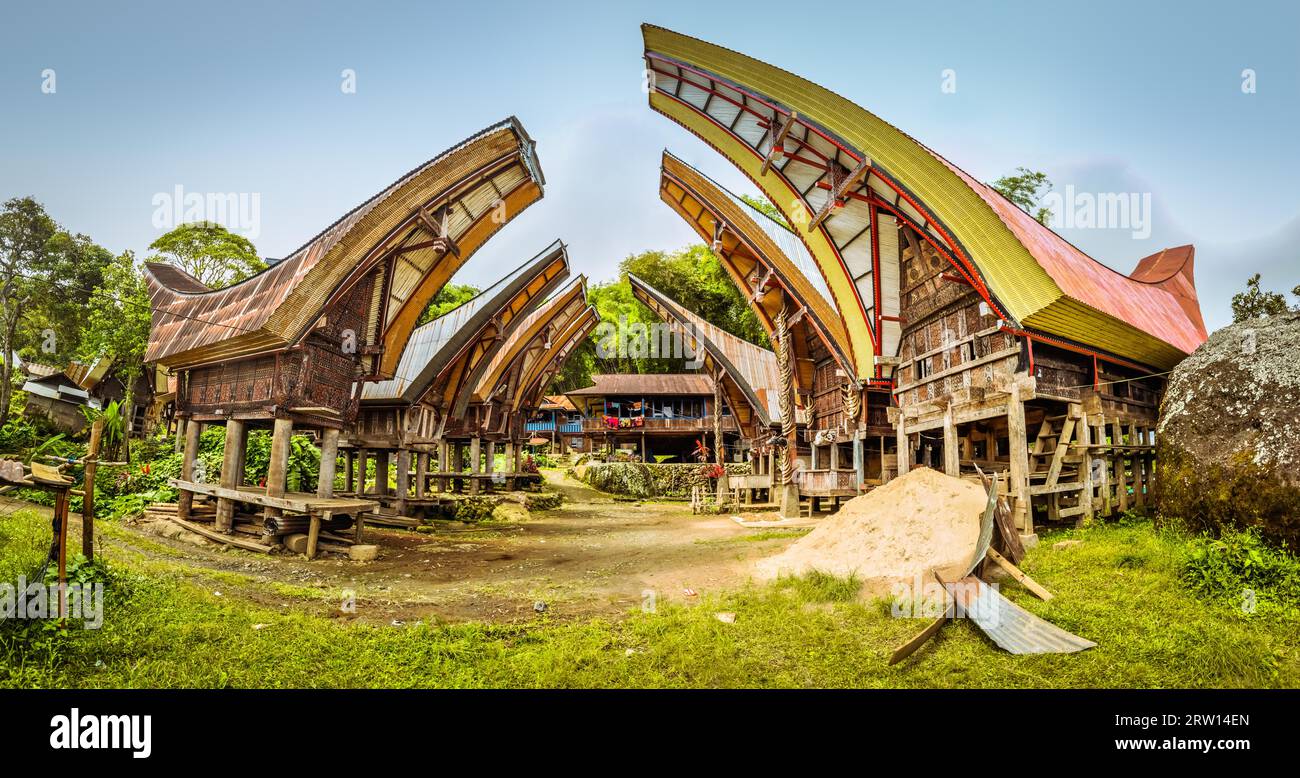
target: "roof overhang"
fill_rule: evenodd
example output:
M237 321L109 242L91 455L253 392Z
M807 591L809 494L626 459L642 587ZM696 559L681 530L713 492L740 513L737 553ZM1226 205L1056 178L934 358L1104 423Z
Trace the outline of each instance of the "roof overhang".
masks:
M742 54L650 25L643 25L645 63L652 76L649 104L714 147L750 178L795 226L822 273L843 318L859 378L882 377L872 357L896 354L901 326L898 320L900 227L907 226L938 251L1009 326L1052 333L1150 366L1167 367L1202 342L1176 301L1164 290L1137 282L1091 259L992 191L887 122L822 87Z
M146 360L180 368L289 348L307 335L328 305L339 300L372 272L383 271L371 306L381 350L370 372L391 377L415 324L428 303L472 254L505 224L542 196L543 178L532 140L514 117L487 128L412 171L346 215L288 257L255 276L220 290L197 291L182 277L151 265L145 270L155 314Z

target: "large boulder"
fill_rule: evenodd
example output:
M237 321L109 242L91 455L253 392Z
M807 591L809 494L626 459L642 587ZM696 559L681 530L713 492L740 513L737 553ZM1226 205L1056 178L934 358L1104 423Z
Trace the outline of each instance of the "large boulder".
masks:
M1163 517L1186 524L1191 530L1216 532L1225 527L1257 529L1264 537L1294 550L1300 547L1300 312L1241 322L1219 330L1173 371L1162 409L1157 440L1159 472L1155 487L1156 504Z

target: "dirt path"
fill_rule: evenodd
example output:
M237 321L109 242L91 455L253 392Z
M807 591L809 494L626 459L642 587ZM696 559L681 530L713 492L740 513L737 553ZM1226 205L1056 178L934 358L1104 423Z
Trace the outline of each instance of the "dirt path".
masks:
M527 520L432 534L368 527L367 540L381 545L381 559L366 564L328 556L309 562L300 556L258 554L151 535L136 527L114 523L100 533L100 542L107 556L136 556L158 565L174 566L223 588L223 595L238 595L275 607L294 607L373 623L422 619L512 621L535 617L534 603L543 602L552 617L621 616L649 601L689 601L688 589L700 594L743 584L750 576L753 559L780 551L794 536L761 539L756 530L741 527L727 516L693 516L685 503L619 501L555 471L545 473L549 486L566 497L562 508L534 514ZM356 614L344 615L339 608L347 591L356 592ZM80 538L79 522L70 522L70 537ZM304 588L320 597L304 596ZM234 573L236 577L203 574Z

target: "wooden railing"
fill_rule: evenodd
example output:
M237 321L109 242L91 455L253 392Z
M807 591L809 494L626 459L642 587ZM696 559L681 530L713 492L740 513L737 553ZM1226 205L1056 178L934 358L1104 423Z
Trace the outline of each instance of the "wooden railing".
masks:
M602 432L611 431L634 432L638 431L659 432L709 432L713 430L713 417L678 417L672 418L644 417L640 426L636 426L616 429L608 426L602 417L583 419L582 432ZM722 418L722 428L726 431L735 431L737 427L734 417L726 416Z
M812 495L827 495L844 494L855 495L859 491L856 470L831 469L819 470L804 469L795 472L795 479L801 493Z

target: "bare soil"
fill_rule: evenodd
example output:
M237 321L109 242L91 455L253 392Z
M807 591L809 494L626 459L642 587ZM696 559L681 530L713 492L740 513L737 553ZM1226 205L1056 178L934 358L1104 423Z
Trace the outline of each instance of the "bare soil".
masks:
M750 576L756 558L776 553L798 536L793 534L755 540L760 531L739 526L729 515L694 516L685 502L620 502L556 471L546 472L547 482L567 498L560 509L530 514L530 518L429 534L367 526L366 541L381 546L380 558L373 562L356 562L331 554L312 561L285 553L271 556L221 547L186 533L174 538L157 535L157 526L113 522L98 540L108 557L137 556L176 568L226 596L239 596L272 607L293 607L339 618L378 623L420 620L514 622L536 617L535 603L544 602L549 615L560 618L624 616L649 600L689 602L708 592L742 585ZM340 609L347 591L355 592L357 606L353 614ZM80 527L76 517L70 524L71 548L79 547ZM746 518L771 518L772 514L745 514Z

